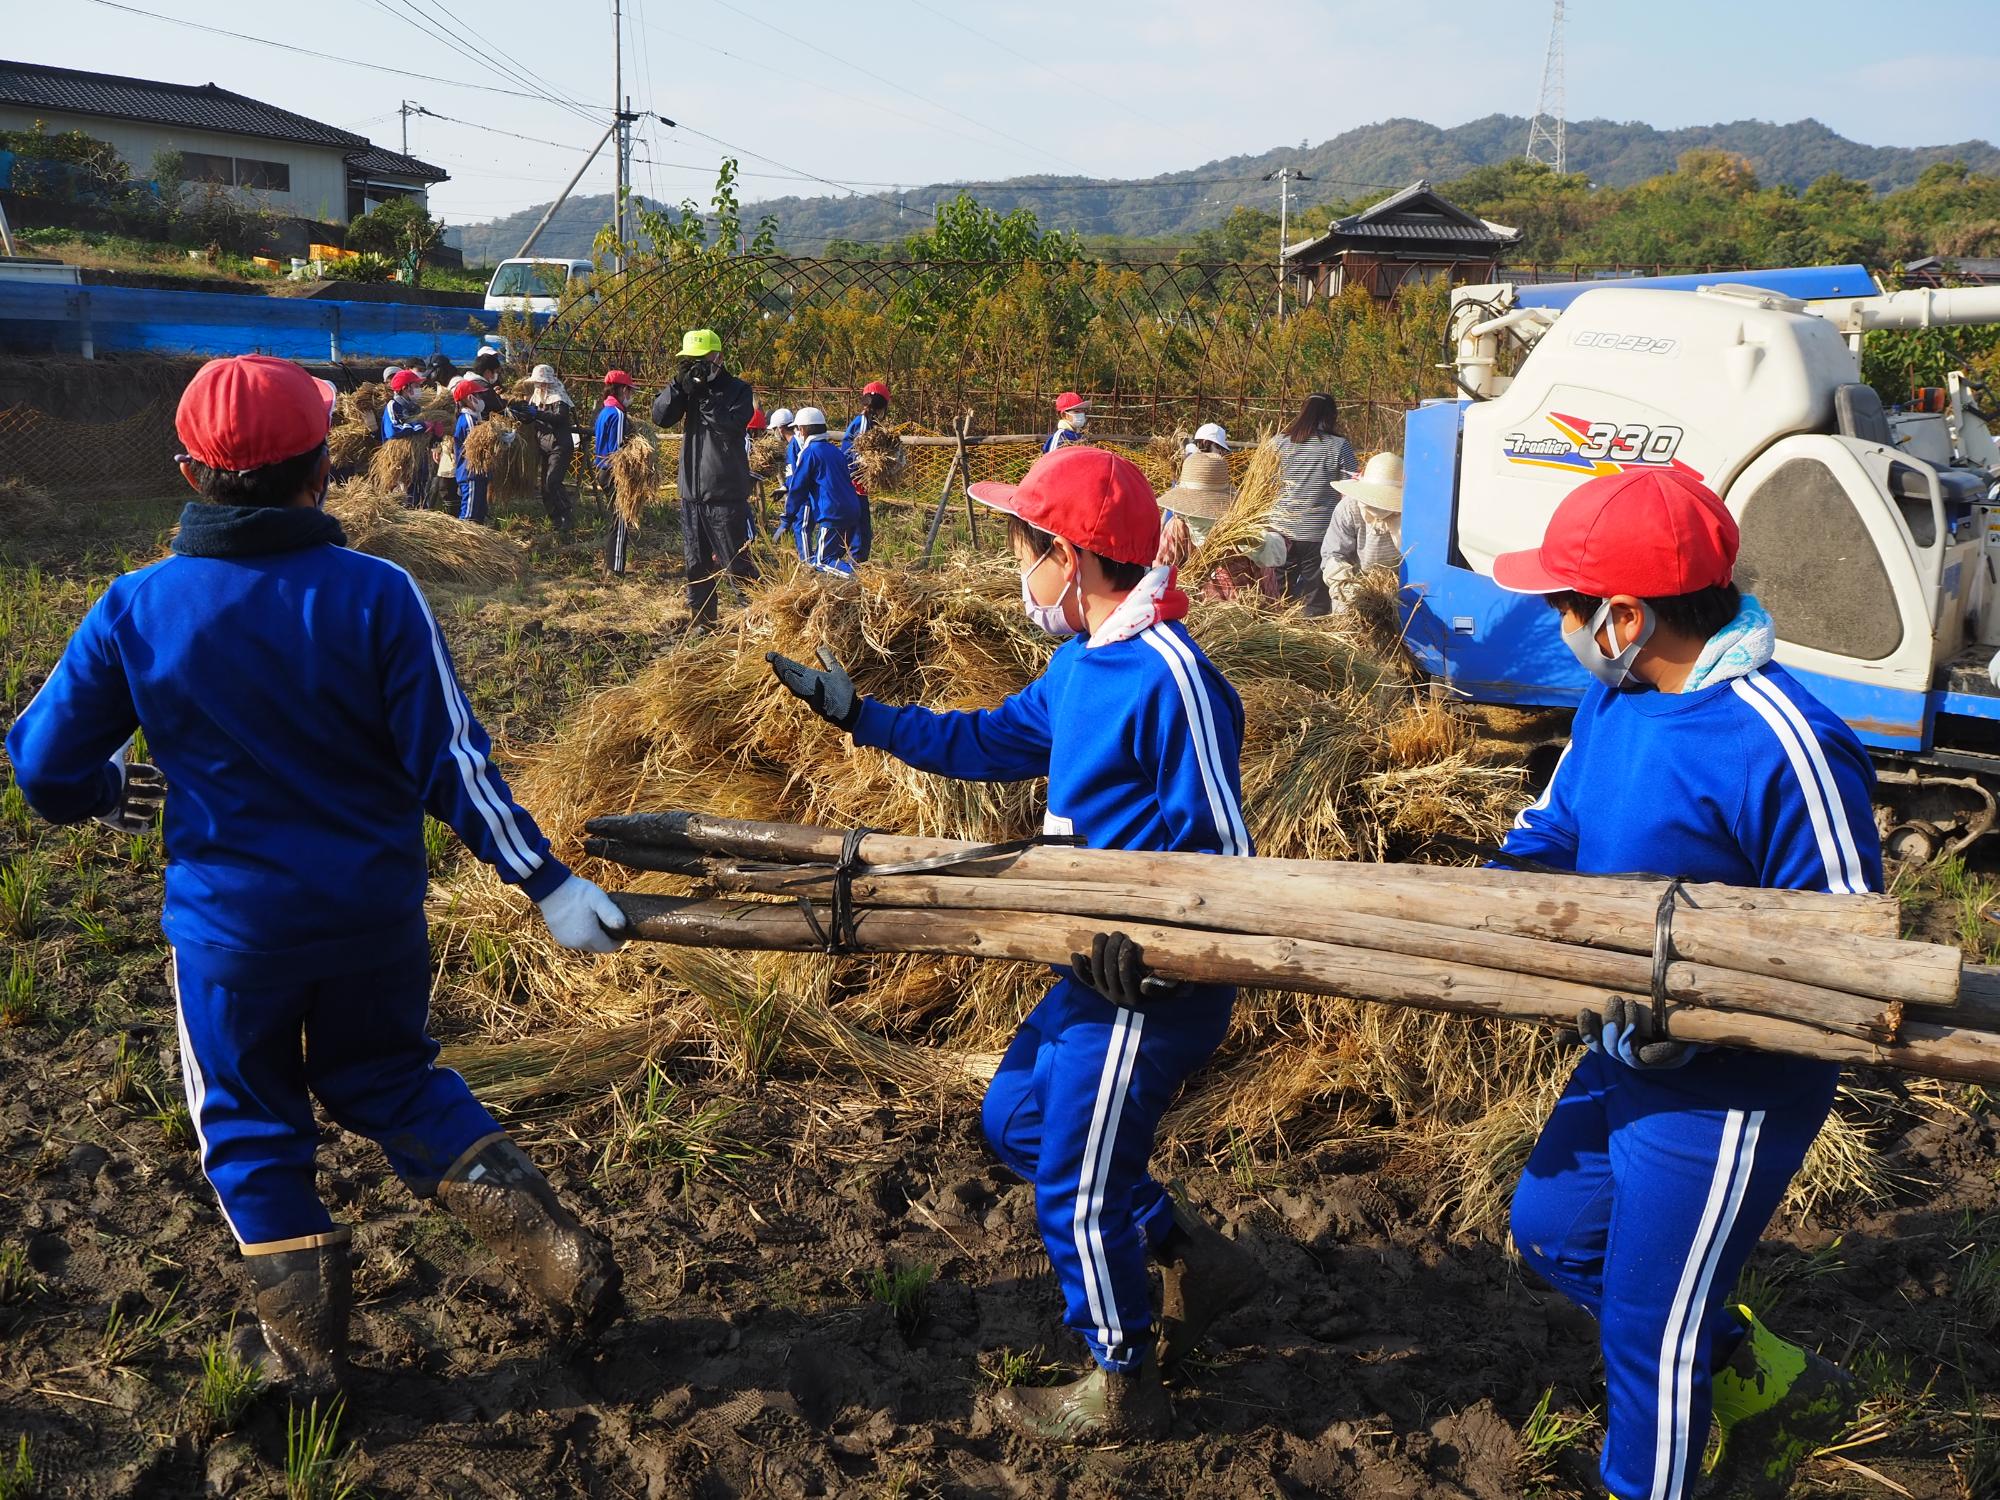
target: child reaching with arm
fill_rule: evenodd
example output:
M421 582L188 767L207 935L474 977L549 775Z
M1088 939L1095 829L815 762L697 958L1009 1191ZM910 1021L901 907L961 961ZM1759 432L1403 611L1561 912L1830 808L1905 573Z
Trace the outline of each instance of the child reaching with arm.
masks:
M945 713L865 699L829 655L817 669L772 655L776 676L823 718L918 768L963 779L1049 779L1046 831L1077 836L1087 847L1250 855L1240 801L1241 701L1180 624L1188 603L1155 558L1160 517L1145 476L1124 458L1081 444L1040 458L1020 485L976 484L973 497L1008 514L1026 612L1062 643L1042 676L992 710ZM1213 1055L1227 1029L1236 992L1225 986L1175 984L1149 972L1137 943L1112 932L1075 957L1013 1037L986 1096L981 1117L989 1140L1006 1165L1034 1184L1038 1225L1063 1289L1066 1323L1083 1335L1097 1368L1080 1380L1059 1388L1010 1388L996 1399L1000 1418L1028 1434L1074 1443L1160 1436L1171 1420L1159 1372L1186 1354L1215 1319L1251 1299L1265 1279L1255 1260L1170 1195L1146 1170L1160 1119L1185 1080ZM1162 1317L1155 1328L1147 1261L1162 1263Z

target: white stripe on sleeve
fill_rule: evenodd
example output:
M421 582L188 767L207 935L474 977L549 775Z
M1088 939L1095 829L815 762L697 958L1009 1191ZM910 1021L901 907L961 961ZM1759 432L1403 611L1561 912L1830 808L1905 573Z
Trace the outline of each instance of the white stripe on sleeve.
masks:
M1850 888L1857 891L1866 890L1866 877L1853 834L1853 826L1844 804L1839 787L1817 735L1795 702L1759 670L1748 674L1747 680L1773 704L1794 730L1805 750L1829 808L1829 817Z
M1172 632L1158 625L1146 628L1137 638L1151 646L1166 662L1179 690L1212 818L1223 846L1219 853L1234 856L1248 855L1250 845L1244 821L1225 773L1209 700L1198 678L1199 669L1191 653Z
M1788 720L1747 677L1731 680L1731 689L1763 719L1784 750L1799 783L1799 787L1817 843L1826 878L1826 890L1833 893L1861 893L1864 887L1848 878L1820 781Z

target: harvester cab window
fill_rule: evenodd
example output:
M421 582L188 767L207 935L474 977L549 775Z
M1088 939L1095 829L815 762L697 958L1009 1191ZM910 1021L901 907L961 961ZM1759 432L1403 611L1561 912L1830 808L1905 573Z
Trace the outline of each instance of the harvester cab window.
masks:
M1784 641L1854 659L1873 661L1890 657L1903 642L1902 616L1893 583L1864 521L1838 477L1820 460L1800 457L1781 464L1750 496L1740 516L1741 548L1736 572L1738 583L1768 608Z

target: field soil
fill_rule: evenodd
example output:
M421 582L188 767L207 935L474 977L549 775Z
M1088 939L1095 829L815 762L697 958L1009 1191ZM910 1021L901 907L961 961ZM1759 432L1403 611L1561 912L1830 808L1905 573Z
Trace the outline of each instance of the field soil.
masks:
M337 1218L356 1227L356 1378L320 1488L287 1469L288 1406L266 1395L225 1430L200 1394L203 1350L248 1313L248 1287L199 1165L184 1106L158 917L159 849L96 829L53 830L12 810L0 831L0 862L40 872L39 906L8 941L35 994L0 1034L0 1487L23 1439L38 1494L86 1497L339 1495L490 1497L1306 1496L1485 1500L1592 1496L1602 1388L1592 1324L1524 1271L1491 1225L1462 1223L1441 1152L1373 1127L1292 1154L1231 1143L1155 1163L1270 1271L1269 1293L1226 1321L1175 1380L1169 1439L1080 1452L1023 1440L994 1425L991 1398L1003 1384L1066 1379L1083 1365L1035 1230L1032 1197L984 1148L974 1109L872 1096L852 1081L782 1074L745 1086L725 1073L627 1076L616 1088L534 1096L508 1123L583 1216L610 1235L625 1269L630 1315L584 1343L557 1340L451 1218L406 1193L372 1146L325 1125L320 1187ZM1842 1193L1773 1225L1740 1290L1772 1324L1854 1369L1869 1399L1847 1444L1810 1464L1797 1494L1968 1500L2000 1491L2000 1116L1983 1092L1854 1077L1841 1106L1869 1149L1868 1190ZM476 703L509 754L544 738L579 693L623 679L684 626L668 524L644 534L640 575L611 587L590 571L589 544L537 549L539 588L437 608ZM8 714L24 705L109 562L91 551L0 570L10 620L41 619ZM1913 882L1909 899L1947 934L1965 903L1991 894L1961 871L1950 891ZM469 1017L439 1014L445 1041L479 1042ZM127 522L147 535L173 513L165 497Z

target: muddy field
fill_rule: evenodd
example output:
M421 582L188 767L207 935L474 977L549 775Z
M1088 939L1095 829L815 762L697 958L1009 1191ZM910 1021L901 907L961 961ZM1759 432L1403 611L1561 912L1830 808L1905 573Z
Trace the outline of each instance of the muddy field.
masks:
M202 1356L248 1305L233 1251L191 1149L158 932L159 841L33 823L10 782L0 813L0 915L10 952L0 1055L0 1496L338 1495L417 1496L1591 1496L1599 1381L1591 1326L1527 1276L1486 1222L1470 1223L1445 1156L1366 1120L1294 1153L1221 1140L1158 1163L1266 1264L1271 1295L1227 1321L1178 1381L1171 1441L1080 1453L1040 1446L995 1430L988 1401L1003 1384L1063 1379L1078 1363L1034 1229L1031 1196L982 1147L974 1116L793 1072L746 1086L682 1060L574 1093L526 1097L512 1123L561 1189L611 1235L626 1268L630 1316L583 1347L554 1343L449 1219L410 1199L372 1148L327 1126L320 1184L337 1217L357 1226L357 1382L318 1472L287 1454L289 1411L269 1397L222 1416ZM1868 1157L1838 1191L1775 1226L1740 1290L1770 1321L1854 1369L1870 1399L1849 1441L1811 1464L1798 1493L1959 1500L2000 1492L2000 1113L1983 1093L1855 1076L1841 1105ZM581 695L631 674L681 629L670 511L643 538L637 576L613 586L594 576L588 540L556 551L521 512L503 524L534 542L536 583L493 597L438 597L438 611L477 707L509 753L527 752ZM8 719L28 700L92 590L126 555L146 557L178 502L102 503L65 543L0 569ZM1980 945L1987 880L1957 869L1906 885L1913 924ZM480 1042L471 1013L440 1005L447 1042Z

